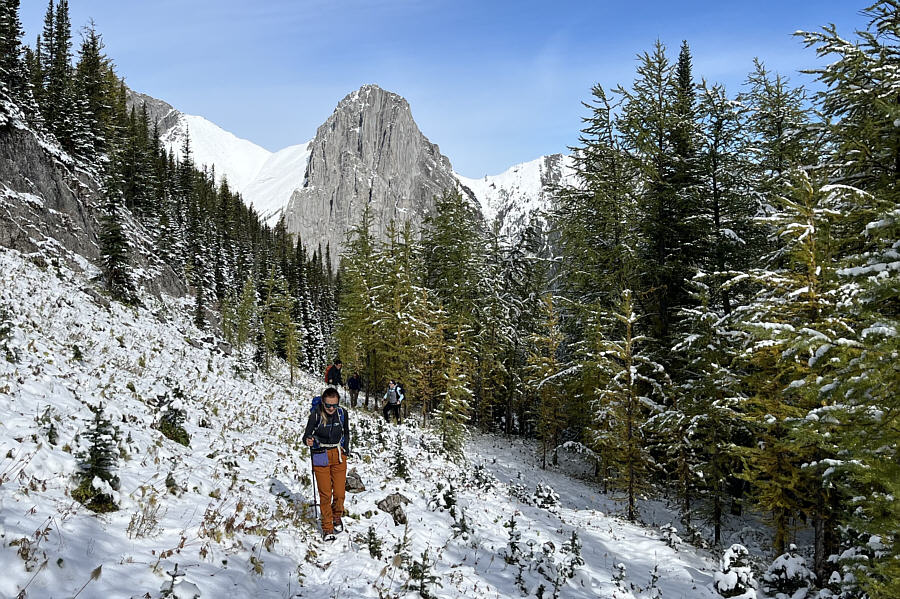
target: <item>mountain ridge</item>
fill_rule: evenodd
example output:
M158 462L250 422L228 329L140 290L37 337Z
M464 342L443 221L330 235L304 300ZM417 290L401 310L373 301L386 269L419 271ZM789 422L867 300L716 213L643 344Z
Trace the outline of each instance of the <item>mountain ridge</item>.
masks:
M510 167L504 172L475 179L454 172L449 158L417 128L408 100L375 84L366 84L342 97L313 139L273 152L232 134L204 117L182 113L166 102L138 92L129 92L129 102L136 106L146 102L151 119L160 119L161 135L164 145L179 158L185 137L189 137L195 163L214 169L218 180L224 178L270 226L284 218L289 231L308 241L317 238L323 247L330 246L336 262L347 231L357 222L362 204L374 205L377 234L383 234L390 219L410 219L416 230L432 206L433 196L455 189L472 199L490 226L498 218L500 233L514 238L529 222L532 214L546 212L552 202L551 186L572 180L571 159L560 154L545 155ZM365 135L359 135L362 126L372 129ZM340 132L334 127L343 118Z

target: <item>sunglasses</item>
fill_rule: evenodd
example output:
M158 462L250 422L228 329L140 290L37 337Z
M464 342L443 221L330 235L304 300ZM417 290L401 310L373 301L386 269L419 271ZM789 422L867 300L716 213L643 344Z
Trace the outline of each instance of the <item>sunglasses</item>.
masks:
M339 406L339 402L333 403L323 402L324 407L327 409L333 409Z

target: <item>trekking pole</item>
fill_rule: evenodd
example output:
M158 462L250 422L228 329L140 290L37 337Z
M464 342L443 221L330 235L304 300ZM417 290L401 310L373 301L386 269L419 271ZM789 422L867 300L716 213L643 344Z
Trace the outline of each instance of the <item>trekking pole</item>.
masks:
M313 460L313 456L312 449L310 446L310 457L311 471L312 491L313 503L314 515L314 519L318 519L317 511L318 505L317 501L318 497L318 491L316 481Z

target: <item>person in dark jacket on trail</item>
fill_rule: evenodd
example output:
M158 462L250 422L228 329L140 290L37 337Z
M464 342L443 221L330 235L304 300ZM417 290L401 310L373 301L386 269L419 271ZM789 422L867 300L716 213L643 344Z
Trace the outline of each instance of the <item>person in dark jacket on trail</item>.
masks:
M340 359L336 359L331 367L327 370L326 384L334 386L343 386L343 382L341 370L342 368L342 362Z
M383 398L385 402L382 412L386 421L390 423L390 413L393 412L397 424L400 424L400 405L404 398L402 388L395 383L395 381L390 380L388 389Z
M310 414L302 439L311 449L314 473L319 496L323 535L327 541L334 539L334 532L343 530L342 518L344 506L347 466L347 459L350 455L349 448L349 418L345 410L339 405L340 399L338 391L333 387L328 387L323 392L320 405Z
M361 386L361 379L358 372L354 372L348 380L347 383L347 387L349 391L350 399L350 407L355 409Z

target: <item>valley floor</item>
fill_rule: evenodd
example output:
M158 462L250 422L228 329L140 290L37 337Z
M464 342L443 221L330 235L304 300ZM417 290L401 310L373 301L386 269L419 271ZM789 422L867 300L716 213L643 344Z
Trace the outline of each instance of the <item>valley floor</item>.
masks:
M591 485L557 472L538 468L531 443L490 436L472 436L464 459L449 460L432 434L412 423L397 427L361 410L351 412L355 469L367 490L348 494L347 532L332 543L323 543L309 509L311 490L308 453L299 443L312 394L321 390L317 378L305 375L291 388L283 370L266 376L192 326L190 301L148 298L140 310L105 301L84 275L47 261L0 248L0 572L0 598L159 598L176 567L181 572L174 596L211 598L372 597L584 597L704 598L717 596L709 589L717 563L712 554L684 543L668 542L658 527L676 518L661 502L642 503L643 527L618 518L622 506ZM118 451L118 510L101 516L91 512L70 497L95 406L101 405L115 426ZM157 428L165 404L185 409L189 447L167 439ZM393 492L407 498L405 526L376 505ZM398 477L398 453L408 465L409 479Z

